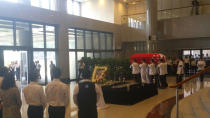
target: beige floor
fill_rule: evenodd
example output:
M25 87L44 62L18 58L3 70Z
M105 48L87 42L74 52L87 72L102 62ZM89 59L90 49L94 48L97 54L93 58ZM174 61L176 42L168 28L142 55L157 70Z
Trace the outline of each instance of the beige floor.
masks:
M158 90L159 94L155 96L145 100L136 104L131 106L117 105L110 104L108 108L102 110L98 110L99 118L145 118L148 113L150 112L153 107L162 101L173 96L175 96L175 89L170 88L166 88L168 89ZM70 105L67 109L67 111L66 118L77 118L77 109L76 105L73 104L72 95L74 87L75 84L71 84L70 89L70 93L71 93L70 97L71 97L70 101ZM22 111L22 118L27 118L27 106L24 99L22 92L21 92L23 104L21 111ZM175 77L168 77L168 83L170 84L174 84L175 82ZM47 118L46 112L45 114L45 118ZM21 88L23 87L18 86Z

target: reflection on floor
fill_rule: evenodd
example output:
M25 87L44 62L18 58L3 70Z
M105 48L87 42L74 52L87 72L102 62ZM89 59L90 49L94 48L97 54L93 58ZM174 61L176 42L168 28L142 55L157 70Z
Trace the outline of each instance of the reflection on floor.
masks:
M160 89L158 95L145 100L136 104L131 106L115 105L110 104L108 108L98 110L99 117L97 118L145 118L150 111L151 111L153 107L160 103L162 101L172 97L175 96L175 89L168 88L166 89ZM67 110L66 118L77 118L77 108L75 104L73 102L72 96L75 83L72 83L70 86L70 105L67 109L66 112ZM17 82L17 86L20 88L21 92L22 99L23 103L21 110L22 114L22 118L27 118L27 106L23 96L22 91L23 86L20 85L20 82ZM174 84L175 82L175 77L168 77L168 83L170 84ZM45 112L45 118L48 118L47 112Z

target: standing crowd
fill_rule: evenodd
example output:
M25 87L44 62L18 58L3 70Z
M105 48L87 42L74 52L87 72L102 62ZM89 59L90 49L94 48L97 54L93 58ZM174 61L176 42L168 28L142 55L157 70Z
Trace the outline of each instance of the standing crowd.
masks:
M62 82L60 77L61 73L60 69L56 67L52 67L54 68L51 73L53 74L53 80L46 85L45 92L42 86L38 84L38 81L40 76L38 71L36 70L30 73L30 83L24 87L23 92L25 99L26 103L28 104L28 108L27 113L28 118L44 118L44 111L47 107L49 118L65 118L66 107L69 105L70 89L68 85ZM21 118L21 109L22 103L20 91L16 85L15 76L8 68L4 67L0 69L0 118ZM75 103L79 109L78 114L79 118L97 118L97 104L102 95L101 90L97 85L91 82L90 77L90 72L84 70L82 74L83 80L76 85L73 95L73 99Z
M182 81L184 75L187 76L191 75L189 74L194 74L197 72L199 72L205 68L206 64L206 62L201 57L196 63L195 59L191 59L190 61L189 57L185 57L184 60L181 58L179 58L173 61L170 58L166 61L164 58L159 61L156 61L153 59L150 60L149 65L148 62L147 64L145 59L142 59L140 65L137 61L137 59L134 59L130 67L132 70L133 78L142 85L147 84L154 84L161 89L167 88L168 86L167 79L166 79L168 74L175 74L176 72L176 81L177 83ZM203 82L204 74L201 74L200 77L200 81Z
M153 59L150 60L150 64L147 64L145 59L142 59L141 62L143 63L139 64L137 63L137 59L134 59L133 62L130 67L132 68L132 72L134 79L142 85L147 84L155 83L156 86L161 88L163 89L167 87L168 85L166 80L166 76L168 73L167 68L167 64L164 59L161 59L160 62L156 63L155 64L155 60Z

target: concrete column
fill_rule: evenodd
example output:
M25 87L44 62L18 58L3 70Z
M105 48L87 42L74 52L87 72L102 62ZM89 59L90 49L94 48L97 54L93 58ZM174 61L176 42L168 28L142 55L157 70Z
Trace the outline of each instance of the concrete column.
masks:
M61 11L59 12L67 13L67 0L56 0L56 11Z
M63 25L65 24L60 24L58 27L58 46L57 57L58 67L60 67L62 74L62 78L68 78L69 76L69 47L68 43L69 45L68 40L68 26Z
M146 35L147 45L147 49L148 53L150 53L156 50L156 49L153 48L158 46L152 46L156 44L157 34L157 0L146 0Z

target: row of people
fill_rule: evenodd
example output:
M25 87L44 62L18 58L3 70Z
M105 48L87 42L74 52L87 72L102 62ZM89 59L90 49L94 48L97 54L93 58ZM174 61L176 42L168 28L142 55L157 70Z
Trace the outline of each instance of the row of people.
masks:
M196 58L191 58L190 60L189 56L186 56L183 61L184 63L184 70L186 75L193 74L195 74L196 73L198 68L197 65L200 60L200 59L198 60L194 59ZM173 61L170 57L167 59L168 69L169 74L172 74L176 72L177 71L177 67L179 60L180 59L173 59ZM202 59L204 62L205 62L203 58Z
M153 83L153 82L155 78L155 85L160 86L160 88L166 88L168 85L166 79L166 75L168 74L167 67L167 63L162 59L161 59L159 64L156 64L154 60L152 59L151 58L151 63L149 64L146 63L145 59L142 59L142 63L140 64L138 64L136 59L134 59L133 62L130 67L132 68L132 72L133 76L134 77L136 81L140 82L142 84L146 84ZM160 84L159 82L160 79Z
M43 87L37 83L39 78L39 74L35 71L31 73L30 84L24 87L23 91L26 102L28 105L28 110L27 112L28 118L43 118L43 114L47 104L49 105L48 110L49 118L65 118L65 110L69 102L70 93L70 89L67 85L60 81L60 77L61 73L60 69L56 67L53 71L54 78L52 82L48 83L44 91ZM0 99L3 110L3 118L21 118L21 113L20 111L22 104L20 93L16 85L14 76L6 67L0 69ZM99 100L101 96L100 88L89 80L88 81L90 73L84 70L83 75L84 80L82 82L77 84L74 90L74 95L73 97L74 101L78 106L79 110L78 114L79 118L97 118L97 109L96 104Z
M166 76L168 73L168 67L166 62L165 62L162 58L158 64L155 63L153 59L152 59L150 64L147 64L143 58L141 64L138 64L136 59L135 58L132 64L131 63L132 73L134 78L141 83L142 81L143 85L145 83L153 83L154 78L155 80L155 84L157 87L160 86L160 88L166 88L168 85L166 80ZM177 66L176 73L177 76L176 81L178 82L182 81L183 75L185 74L186 68L185 69L186 64L185 63L183 63L187 61L183 61L180 57L178 60L177 58L177 63L176 68ZM206 65L205 60L204 62L203 58L200 58L196 65L197 66L197 70L194 71L198 72L204 69ZM201 74L200 77L200 81L202 82L204 78L204 74ZM141 75L141 77L138 76ZM160 79L160 84L159 82Z

